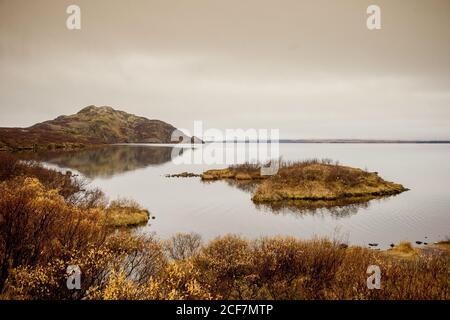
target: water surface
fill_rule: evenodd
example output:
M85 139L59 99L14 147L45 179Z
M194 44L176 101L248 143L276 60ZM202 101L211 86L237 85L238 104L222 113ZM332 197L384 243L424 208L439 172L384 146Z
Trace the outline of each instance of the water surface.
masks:
M178 232L198 232L205 240L229 233L239 234L249 238L264 236L287 235L307 239L317 236L333 236L337 234L345 238L352 244L366 245L370 242L379 243L381 248L403 240L431 242L441 240L450 235L450 192L448 187L450 176L450 145L442 144L280 144L280 153L284 160L298 160L316 158L330 158L343 164L378 172L384 179L400 183L411 190L398 195L366 203L327 209L301 210L257 206L251 202L251 192L223 181L203 184L199 178L166 178L165 175L186 171L200 173L208 169L225 167L219 164L175 164L182 159L192 159L202 152L202 148L174 148L170 146L140 145L113 146L67 153L45 153L37 155L39 159L50 165L75 171L91 179L91 184L102 189L109 198L124 197L133 198L152 212L157 217L140 231L153 232L164 239ZM214 152L223 153L227 151L221 143L212 146ZM238 144L237 148L253 148L258 145ZM179 156L177 161L171 160L174 152Z

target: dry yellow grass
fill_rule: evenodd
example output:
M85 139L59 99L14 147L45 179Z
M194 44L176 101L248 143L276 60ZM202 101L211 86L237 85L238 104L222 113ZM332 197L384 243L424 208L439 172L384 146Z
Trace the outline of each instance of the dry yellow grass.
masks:
M421 250L421 249L417 248L414 248L410 242L406 241L402 241L392 249L388 249L385 253L390 256L399 258L404 259L412 259L416 257L420 254Z
M148 222L150 215L149 211L144 209L122 208L115 208L113 209L109 209L105 210L106 224L111 227L132 227L137 226L144 225Z
M142 208L138 203L133 200L127 199L118 199L113 201L105 211L105 220L107 225L111 227L130 227L142 225L145 225L148 221L150 217L150 214L148 210Z
M261 165L244 164L223 169L209 170L201 175L203 181L226 180L246 181L252 180L260 183L251 200L257 203L274 202L288 200L322 200L327 201L351 198L377 197L397 194L408 190L400 184L387 181L378 176L377 172L369 172L356 168L334 164L327 160L310 160L301 162L282 163L278 172L272 176L261 176L260 171Z
M336 200L344 198L354 198L372 196L381 196L397 194L406 190L402 185L386 181L379 177L377 173L364 171L360 169L344 166L321 163L296 163L289 166L282 167L277 174L262 182L260 186L256 191L252 199L256 202L268 202L284 200Z
M235 180L259 180L267 178L262 176L261 177L259 170L251 171L246 172L231 168L227 168L225 169L219 169L209 170L205 172L201 175L202 180L206 181L230 179Z

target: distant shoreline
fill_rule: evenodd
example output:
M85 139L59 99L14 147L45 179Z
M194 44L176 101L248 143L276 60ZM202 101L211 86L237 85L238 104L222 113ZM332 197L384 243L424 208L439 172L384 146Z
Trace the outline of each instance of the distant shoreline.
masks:
M317 144L321 143L326 144L450 144L450 140L374 140L352 139L281 139L277 141L273 140L234 140L212 141L205 140L205 143L264 143L270 143L274 142L285 143L292 143Z

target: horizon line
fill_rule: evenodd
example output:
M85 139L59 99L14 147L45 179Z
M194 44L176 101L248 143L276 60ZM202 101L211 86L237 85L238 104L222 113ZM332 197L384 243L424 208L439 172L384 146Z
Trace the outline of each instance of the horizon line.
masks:
M251 140L247 139L243 140L202 140L206 143L272 143L276 142L283 143L343 143L341 144L347 143L352 144L363 143L386 144L392 143L403 144L450 144L450 139L446 140L444 139L340 139L342 138L334 139L299 139L295 138L291 139L286 139L261 139Z

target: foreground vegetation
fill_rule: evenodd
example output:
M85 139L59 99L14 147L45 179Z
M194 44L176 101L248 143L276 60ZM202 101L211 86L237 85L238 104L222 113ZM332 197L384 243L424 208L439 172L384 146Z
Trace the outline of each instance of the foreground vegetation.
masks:
M259 185L253 195L252 200L257 203L298 200L303 201L332 201L348 199L375 197L394 195L408 190L401 185L383 180L377 173L340 165L329 160L318 160L314 159L300 162L280 162L280 167L277 173L271 176L262 176L260 172L261 164L245 164L233 166L220 170L208 170L202 174L202 181L208 181L226 179L241 181L257 181Z
M134 235L129 229L114 230L108 224L105 212L108 207L100 191L83 189L81 182L69 174L64 175L32 164L25 164L0 156L0 299L449 299L449 260L448 251L435 249L421 252L404 259L395 254L355 247L348 247L338 240L317 239L304 241L293 238L265 238L250 240L228 234L203 245L199 236L194 234L178 234L167 240L160 240L153 236ZM68 265L78 265L82 271L81 290L68 290L66 286ZM368 276L366 272L368 265L378 265L382 271L381 290L369 290L366 285Z
M36 183L40 183L45 190L51 190L63 197L67 204L78 208L87 209L93 208L97 209L107 225L111 227L126 227L139 225L147 223L150 217L149 211L143 208L133 200L127 199L117 199L109 203L101 190L97 189L86 189L88 182L75 176L69 171L62 173L58 171L45 168L36 162L32 161L20 161L14 156L7 154L0 154L0 181L11 182L12 186L4 185L12 188L29 183L33 178Z

